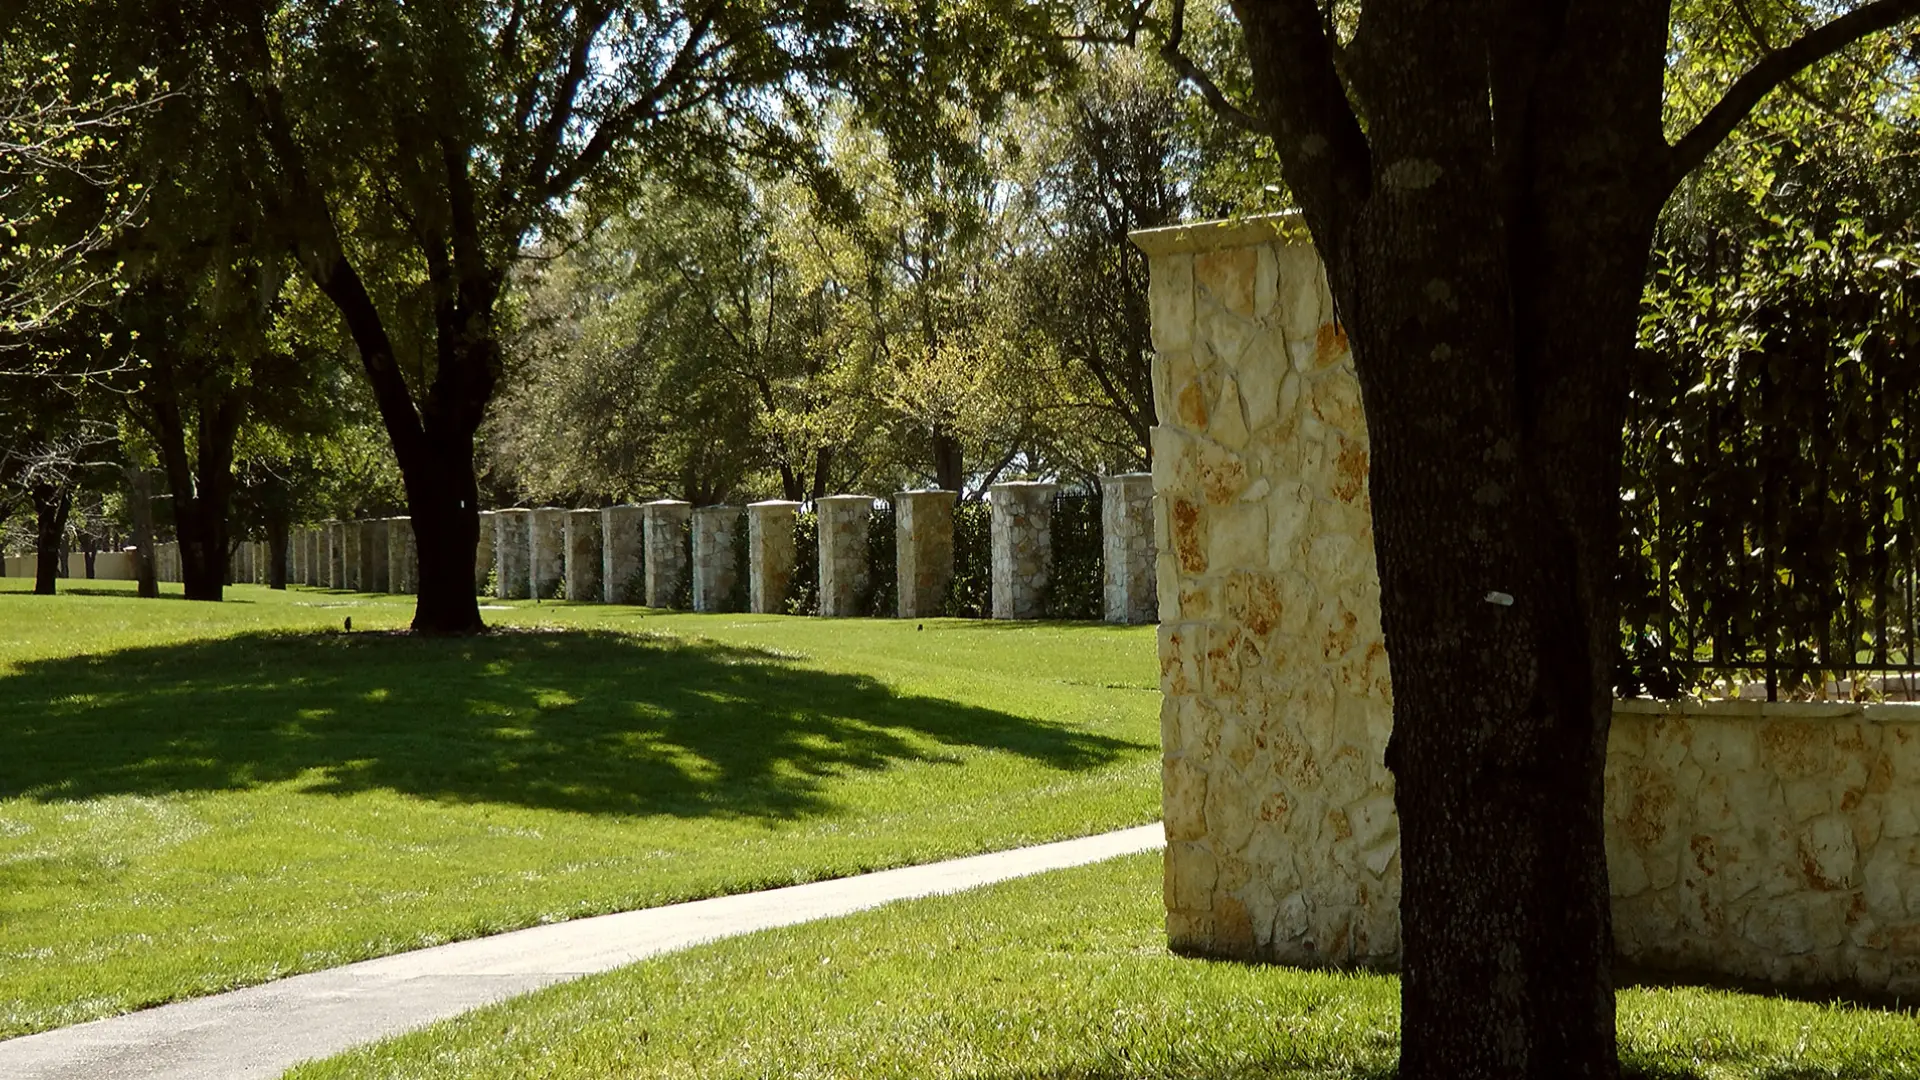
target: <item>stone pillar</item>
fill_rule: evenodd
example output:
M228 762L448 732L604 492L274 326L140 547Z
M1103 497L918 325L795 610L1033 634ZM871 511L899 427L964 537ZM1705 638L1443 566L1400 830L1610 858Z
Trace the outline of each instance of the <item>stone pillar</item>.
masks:
M288 576L288 585L304 584L307 560L306 527L295 527L290 530L288 538L289 546L290 572Z
M899 491L894 497L898 601L897 614L901 619L936 617L942 613L954 568L954 509L959 494L950 490Z
M692 514L693 606L697 612L716 613L736 610L733 601L733 594L740 575L735 544L743 525L741 508L736 506L711 506L695 509Z
M1102 525L1104 616L1107 622L1125 624L1148 624L1158 620L1153 511L1153 478L1149 472L1102 477Z
M485 595L488 591L488 580L495 568L496 514L492 511L481 511L478 515L479 530L476 551L474 588L476 595Z
M752 612L760 614L776 614L785 612L785 601L797 560L793 523L801 503L787 500L768 500L749 504L748 509L749 549L749 607Z
M416 594L418 589L418 561L417 543L410 517L403 516L387 519L387 550L389 591L398 594Z
M262 585L270 585L272 578L272 545L268 540L254 541L254 554L253 565L254 583Z
M1390 966L1399 955L1399 837L1383 755L1391 726L1391 690L1380 616L1368 493L1368 434L1345 335L1338 324L1322 268L1297 218L1263 218L1230 225L1199 225L1134 234L1149 260L1157 426L1153 443L1162 708L1166 907L1169 937L1176 950L1312 966Z
M389 591L388 569L388 530L385 520L373 519L357 522L360 535L359 559L361 591L372 593L385 593Z
M365 578L363 572L362 548L363 532L358 521L347 521L342 523L341 539L343 543L341 562L344 574L340 588L356 592L365 590Z
M601 512L597 509L576 509L566 512L564 530L566 600L580 602L597 602L602 600L604 592L601 581L603 566Z
M647 606L657 608L673 607L689 582L691 504L677 500L659 500L644 504L644 538L645 602Z
M330 589L345 590L348 586L348 560L347 543L348 523L340 520L326 522L327 544L326 579L323 584Z
M1010 482L993 485L989 490L991 547L992 617L996 619L1037 619L1043 617L1045 596L1050 577L1052 558L1051 531L1052 503L1056 485L1043 482Z
M818 546L819 614L824 617L847 617L861 615L870 584L867 564L869 523L872 510L872 497L864 495L836 495L816 500Z
M495 513L495 597L499 599L527 599L529 587L531 510L520 508L501 509Z
M529 590L532 598L542 600L553 599L562 594L564 589L566 560L566 510L550 506L532 510L529 524Z
M605 603L639 604L645 601L645 582L640 580L644 539L643 530L643 507L624 504L600 509L602 563L601 568L602 598Z

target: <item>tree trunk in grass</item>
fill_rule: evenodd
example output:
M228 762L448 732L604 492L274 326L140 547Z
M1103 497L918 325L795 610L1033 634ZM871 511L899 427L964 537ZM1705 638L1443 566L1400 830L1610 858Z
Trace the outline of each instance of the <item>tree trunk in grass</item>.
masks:
M138 595L143 598L153 598L159 596L154 550L154 534L152 520L152 479L150 471L142 465L126 468L135 553L137 589Z
M71 488L64 484L36 484L29 490L36 513L36 571L34 592L38 595L54 595L61 570L63 539L72 499Z
M1402 834L1402 1080L1610 1078L1618 1075L1601 786L1618 624L1614 589L1622 429L1640 289L1656 218L1671 190L1766 93L1809 63L1920 11L1920 0L1875 0L1771 54L1674 146L1662 129L1669 7L1658 0L1515 5L1489 0L1444 4L1364 3L1353 39L1337 44L1316 0L1236 0L1261 116L1238 112L1180 49L1179 4L1161 50L1223 113L1270 137L1324 263L1369 416L1371 498L1385 637L1393 668L1394 726L1387 750Z
M153 376L139 396L144 407L139 416L158 448L173 499L184 595L189 599L220 602L227 574L229 553L227 527L233 454L244 406L237 391L209 392L196 404L194 453L188 452L187 423L164 354L154 361Z

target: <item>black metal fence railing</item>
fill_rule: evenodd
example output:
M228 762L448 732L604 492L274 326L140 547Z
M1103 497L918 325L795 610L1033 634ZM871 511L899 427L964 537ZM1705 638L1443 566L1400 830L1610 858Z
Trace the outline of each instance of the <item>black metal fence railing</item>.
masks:
M1633 385L1623 462L1620 583L1622 630L1617 689L1666 697L1718 683L1764 683L1768 698L1829 694L1845 678L1852 697L1874 696L1886 682L1857 676L1920 672L1920 570L1915 516L1920 514L1920 367L1909 354L1920 339L1920 275L1883 277L1875 262L1834 281L1783 277L1742 279L1710 319L1696 318L1697 297L1649 314Z
M1102 496L1095 492L1061 492L1054 495L1051 518L1052 567L1044 605L1045 617L1051 619L1098 619L1102 617L1104 600L1102 535Z

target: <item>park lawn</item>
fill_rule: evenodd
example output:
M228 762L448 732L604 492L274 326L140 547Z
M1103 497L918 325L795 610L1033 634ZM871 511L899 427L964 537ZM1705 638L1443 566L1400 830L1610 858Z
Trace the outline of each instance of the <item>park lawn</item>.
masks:
M31 597L19 579L0 579L0 937L0 1038L389 953L535 924L1099 832L1155 820L1158 810L1158 702L1152 628L673 615L626 607L515 604L487 615L510 631L477 639L435 640L388 634L412 615L407 599L239 586L222 605L135 599L121 583L75 582L63 597Z
M487 1080L831 1078L942 1080L1222 1080L1259 1077L1380 1078L1392 1076L1398 1036L1397 982L1388 976L1331 973L1179 958L1164 948L1158 856L1147 854L707 945L536 993L291 1071L287 1080ZM1665 1080L1920 1077L1920 1025L1907 1014L1695 989L1625 990L1620 995L1621 1051L1630 1075Z

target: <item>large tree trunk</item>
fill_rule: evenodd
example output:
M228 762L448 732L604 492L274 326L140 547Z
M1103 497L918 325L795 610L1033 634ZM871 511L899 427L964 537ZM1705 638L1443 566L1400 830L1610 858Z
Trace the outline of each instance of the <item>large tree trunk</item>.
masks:
M195 453L190 453L186 438L186 422L171 371L162 359L155 362L154 377L140 393L147 410L143 419L159 450L173 500L184 594L187 599L220 602L228 569L227 515L232 482L231 469L233 452L244 408L240 395L231 389L203 394L194 420L197 426Z
M1641 0L1610 7L1531 9L1501 21L1484 5L1413 5L1371 21L1354 47L1351 95L1366 104L1365 128L1355 118L1314 4L1293 0L1269 5L1237 4L1275 145L1327 268L1369 416L1371 502L1385 636L1393 670L1394 726L1387 750L1402 833L1402 1080L1617 1077L1610 913L1603 840L1602 786L1617 620L1613 595L1625 382L1645 261L1669 168L1659 117L1666 16Z
M152 519L152 476L145 466L133 465L126 468L136 565L135 570L138 596L145 598L153 598L159 595L154 550L154 533Z
M413 630L428 633L475 633L483 631L474 584L479 533L477 483L474 469L472 432L463 439L450 437L431 446L425 464L406 476L410 512L418 550L419 582ZM423 468L432 470L428 476L418 476Z
M963 449L958 438L948 432L937 430L932 435L932 445L937 486L942 490L958 492L963 491L964 476Z
M58 576L62 573L62 554L64 534L72 499L71 487L64 484L35 484L30 491L36 514L36 579L34 592L39 595L55 595Z

